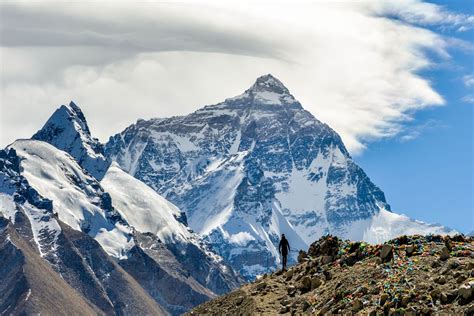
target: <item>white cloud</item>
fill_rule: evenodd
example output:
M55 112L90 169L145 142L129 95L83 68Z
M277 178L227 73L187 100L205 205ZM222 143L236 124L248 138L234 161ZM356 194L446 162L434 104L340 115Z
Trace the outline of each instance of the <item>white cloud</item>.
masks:
M31 5L27 3L2 5L1 33L1 144L5 145L19 137L28 137L36 131L59 104L74 100L84 109L93 133L103 141L137 119L186 114L204 105L215 103L242 92L261 74L272 73L285 83L306 109L338 131L352 153L362 152L368 141L393 136L401 132L412 112L431 106L442 105L444 100L419 73L434 64L428 55L434 52L439 58L449 58L446 39L423 27L407 24L416 22L442 23L434 15L452 14L443 10L425 10L425 4L418 1L405 1L405 7L392 2L367 1L355 3L258 3L253 2L196 4L147 2L81 3ZM398 15L399 19L387 18L385 14ZM462 25L456 20L453 24Z
M467 75L463 77L463 81L465 86L468 87L474 86L474 75Z
M395 16L409 23L424 25L433 25L444 28L454 29L460 32L464 32L469 30L474 27L474 16L461 13L455 13L448 10L443 6L419 0L385 0L383 1L369 2L369 6L382 16L391 15Z
M462 99L463 102L471 104L474 104L474 95L470 94L472 95L465 95Z

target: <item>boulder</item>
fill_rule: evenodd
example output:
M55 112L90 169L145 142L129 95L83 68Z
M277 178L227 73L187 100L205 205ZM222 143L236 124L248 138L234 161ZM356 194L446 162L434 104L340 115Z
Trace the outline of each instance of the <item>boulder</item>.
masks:
M440 297L440 302L443 304L445 304L449 303L448 295L445 293L441 293L439 299Z
M288 295L294 295L296 291L296 287L292 285L290 285L289 287L288 285L287 291Z
M283 297L280 301L280 304L284 306L290 305L291 301L291 298L288 296Z
M306 252L302 250L300 250L298 256L297 261L298 259L299 264L300 263L304 262L307 257L308 259L308 256Z
M311 280L311 290L313 290L319 287L322 283L321 279L320 279L317 277L313 277Z
M299 287L299 289L303 292L301 293L305 293L311 290L311 278L308 276L304 276L301 280Z
M445 277L443 276L439 276L435 278L434 281L436 283L442 285L446 284L447 281Z
M265 282L261 282L257 284L256 287L257 290L260 291L264 290L267 286L267 283Z
M464 300L468 300L471 298L473 289L472 288L470 285L463 285L458 288L458 293Z
M280 314L284 314L289 312L289 306L282 306L279 312Z
M321 260L321 262L323 265L326 264L331 263L333 260L332 256L323 256Z
M353 301L352 306L352 311L357 312L361 310L362 308L363 310L363 302L359 299L357 298Z
M393 249L392 245L386 244L384 244L381 249L380 252L380 258L385 262L391 260L393 256Z
M450 253L448 248L445 246L441 249L440 254L440 259L444 261L448 259L450 257Z

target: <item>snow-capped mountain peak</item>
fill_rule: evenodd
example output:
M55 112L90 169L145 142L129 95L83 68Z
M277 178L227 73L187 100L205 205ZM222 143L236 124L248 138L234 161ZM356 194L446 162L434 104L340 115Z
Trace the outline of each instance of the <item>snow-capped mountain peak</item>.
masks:
M63 105L58 108L48 120L43 127L43 128L33 135L32 139L48 142L57 148L65 151L71 154L78 162L81 166L97 179L100 180L104 175L110 163L105 157L103 145L96 139L92 137L85 117L82 111L72 100L68 105Z
M270 74L267 74L257 78L256 82L253 84L249 90L253 92L258 92L263 91L272 92L280 94L290 94L289 90L287 89L281 81Z
M242 94L233 98L227 99L226 102L231 103L238 103L242 106L257 106L261 107L266 105L275 106L273 105L282 106L282 105L289 106L296 106L296 108L302 108L300 104L289 91L281 81L269 73L258 78L253 85Z
M251 278L275 268L279 261L278 241L282 232L289 237L294 250L303 249L320 236L328 233L355 240L387 240L405 232L449 232L442 227L426 225L391 212L384 194L352 159L338 134L303 108L278 79L269 74L258 78L254 84L242 94L215 105L209 105L186 116L159 120L140 121L110 139L105 152L126 171L147 184L185 212L191 228L210 242L214 249L246 277ZM297 258L294 251L292 259Z

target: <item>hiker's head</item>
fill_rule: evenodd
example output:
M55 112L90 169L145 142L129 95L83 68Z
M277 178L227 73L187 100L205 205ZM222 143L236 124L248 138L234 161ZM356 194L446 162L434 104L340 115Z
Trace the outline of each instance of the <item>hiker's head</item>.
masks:
M282 234L281 238L284 239L285 239L285 234Z

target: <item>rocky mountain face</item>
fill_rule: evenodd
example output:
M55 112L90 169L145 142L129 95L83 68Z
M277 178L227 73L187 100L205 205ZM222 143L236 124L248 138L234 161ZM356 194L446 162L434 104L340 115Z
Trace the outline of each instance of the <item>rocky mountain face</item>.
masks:
M42 129L32 136L32 139L44 141L49 143L59 149L69 153L78 162L81 167L89 172L94 177L99 180L101 179L107 170L110 163L104 156L104 146L96 139L91 137L90 131L84 115L81 110L73 101L68 105L63 105L57 109L45 124Z
M105 150L108 158L117 162L120 167L158 192L185 212L190 227L212 245L213 249L248 279L274 269L280 260L277 250L279 236L284 232L293 248L291 260L295 261L297 250L306 248L314 238L330 233L346 238L378 242L406 233L447 232L443 227L426 225L391 212L383 193L353 161L338 134L303 108L279 80L268 74L257 79L256 83L242 94L215 105L207 106L189 115L162 119L140 120L109 140Z
M299 263L287 270L264 275L256 281L221 297L205 303L190 311L188 315L317 315L472 315L474 311L474 238L457 235L451 238L434 235L424 236L400 236L400 237L378 245L372 245L361 242L344 241L332 236L326 236L310 245L307 253L302 251L299 256Z
M37 140L19 140L0 152L0 216L23 238L28 241L40 259L46 263L95 310L108 314L179 314L211 298L237 287L243 280L193 232L181 222L186 221L181 211L143 183L124 172L115 165L108 164L106 173L100 174L101 183L94 176L96 169L87 170L78 163L90 159L75 160L76 148L84 148L93 140L89 133L85 119L77 106L62 106L48 122L54 121L55 126L62 126L49 143ZM52 146L67 144L73 134L86 142L83 146L69 146L61 147L69 153ZM49 135L48 131L56 130L48 123L36 135ZM0 307L8 303L0 298ZM77 126L82 126L81 133L77 133Z
M86 300L57 274L40 256L37 252L12 226L11 222L7 221L4 217L0 217L0 257L1 261L0 270L0 309L1 313L6 315L23 314L48 314L63 315L70 313L88 315L96 315L101 312Z
M112 314L145 313L151 311L161 314L168 313L150 297L141 286L120 267L103 249L97 241L79 229L75 230L61 220L55 210L52 200L44 198L29 182L23 175L24 170L20 157L14 148L0 151L0 176L2 180L0 188L2 235L0 241L3 251L12 253L19 262L2 265L2 267L22 267L21 278L25 280L21 290L15 288L23 281L14 286L11 282L1 284L11 284L5 288L12 293L8 296L0 296L0 313L8 313L9 308L13 308L18 313L50 313L69 314L68 305L80 312L81 307L85 313L95 314L100 313ZM6 282L13 277L13 271L5 271L0 277ZM3 253L2 260L11 260L12 258ZM44 170L46 176L49 170ZM67 220L67 216L61 215ZM47 291L42 287L48 287Z

